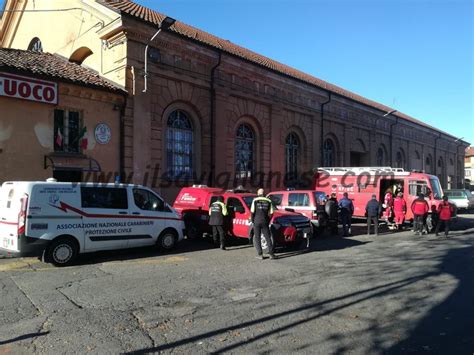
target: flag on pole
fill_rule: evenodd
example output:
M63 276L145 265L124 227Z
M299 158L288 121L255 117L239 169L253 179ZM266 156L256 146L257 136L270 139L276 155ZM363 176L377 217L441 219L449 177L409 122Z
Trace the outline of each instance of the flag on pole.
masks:
M56 145L61 147L62 145L63 139L60 129L58 128L56 139L55 141Z
M87 131L87 127L86 126L82 128L79 134L79 136L80 146L82 150L86 150L88 146L88 140L86 135Z

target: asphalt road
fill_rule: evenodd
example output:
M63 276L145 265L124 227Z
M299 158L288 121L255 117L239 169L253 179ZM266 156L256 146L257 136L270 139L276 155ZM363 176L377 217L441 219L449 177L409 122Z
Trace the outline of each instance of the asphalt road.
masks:
M73 353L148 353L157 352L185 354L223 352L229 353L388 354L422 353L427 354L474 354L474 214L461 216L450 239L427 236L413 236L411 232L385 233L377 237L362 235L345 238L322 237L314 240L309 251L305 253L295 251L278 253L278 260L256 260L254 249L244 244L234 244L227 252L212 248L207 241L184 241L175 252L163 255L150 250L140 250L95 254L82 258L77 266L56 269L33 258L0 259L0 353L68 354ZM363 228L354 227L354 233L363 232Z

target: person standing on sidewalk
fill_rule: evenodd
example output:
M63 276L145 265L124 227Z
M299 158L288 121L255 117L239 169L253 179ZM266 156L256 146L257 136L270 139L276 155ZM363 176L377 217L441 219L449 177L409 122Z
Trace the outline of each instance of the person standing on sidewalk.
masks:
M438 236L439 231L441 223L443 223L444 227L444 233L446 238L448 238L448 236L450 225L451 217L452 217L454 213L454 209L453 205L448 202L448 198L447 196L443 196L443 202L440 203L437 210L439 217L438 223L437 223L435 231L435 235Z
M412 211L414 215L414 234L417 235L422 235L423 231L424 221L425 216L429 211L429 206L424 197L424 194L420 193L418 196L418 198L414 200L411 206Z
M396 227L397 230L401 230L404 222L405 221L406 211L406 202L403 197L403 193L402 192L398 192L397 196L395 199L393 204L394 208L395 219Z
M264 237L268 246L268 253L271 259L275 259L273 248L273 245L270 233L269 224L274 211L272 203L270 199L264 197L264 191L261 187L257 192L257 197L252 202L250 210L251 212L251 219L253 226L254 235L253 240L257 253L257 258L264 260L261 244L261 235L263 234Z
M343 236L346 237L350 234L351 234L351 220L354 210L354 208L352 200L348 198L348 193L344 191L343 197L339 202L338 206L340 211L341 220L343 232Z
M374 225L374 230L376 237L378 234L378 219L380 214L382 210L380 203L377 201L376 196L377 195L373 194L371 200L369 200L366 206L367 224L368 230L367 235L370 235L371 224L373 223Z
M210 218L209 220L209 224L212 228L214 244L218 244L218 235L220 240L220 250L226 250L225 243L225 238L226 234L224 228L224 217L228 214L226 206L223 202L224 200L222 196L217 196L216 201L211 204L209 211Z

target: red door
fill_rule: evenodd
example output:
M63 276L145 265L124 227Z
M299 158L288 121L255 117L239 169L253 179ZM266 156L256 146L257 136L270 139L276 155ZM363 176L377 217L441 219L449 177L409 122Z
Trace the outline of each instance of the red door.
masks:
M244 238L249 238L249 230L251 226L250 219L250 211L240 198L234 197L228 197L226 201L227 206L229 211L229 214L232 219L231 232L234 236Z

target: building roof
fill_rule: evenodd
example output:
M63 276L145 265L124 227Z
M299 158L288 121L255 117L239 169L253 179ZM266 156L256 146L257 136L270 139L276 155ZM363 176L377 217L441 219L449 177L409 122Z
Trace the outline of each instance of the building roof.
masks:
M341 96L382 111L385 113L394 110L394 109L366 98L327 82L300 71L230 42L198 29L178 21L168 30L170 31L198 42L215 48L232 55L279 73L332 92ZM162 14L129 0L97 0L101 3L123 14L129 15L156 26L160 25L162 21L166 16ZM407 115L397 111L393 115L444 134L453 137L445 132Z
M120 93L126 93L124 89L117 85L106 80L90 69L81 66L75 63L70 62L62 57L48 53L30 51L6 48L0 48L0 71L14 72L20 74L30 74L47 79L55 79L76 84L105 90Z
M467 157L471 157L474 156L474 146L473 146L466 148L465 152L465 156Z

